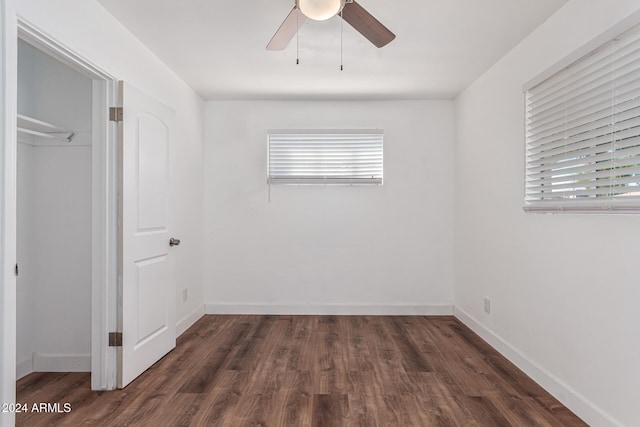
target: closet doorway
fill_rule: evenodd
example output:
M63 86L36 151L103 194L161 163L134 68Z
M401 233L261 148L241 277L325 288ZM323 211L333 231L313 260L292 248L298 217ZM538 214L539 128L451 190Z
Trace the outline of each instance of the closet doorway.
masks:
M108 346L108 333L117 329L117 197L116 190L117 152L115 148L115 124L109 123L108 110L115 97L115 80L25 23L19 21L17 111L17 212L16 371L18 379L32 372L91 372L92 389L112 389L116 387L116 348Z
M86 77L23 41L18 42L18 125L17 233L18 275L17 282L17 378L32 372L91 372L91 232L92 208L91 175L92 80Z

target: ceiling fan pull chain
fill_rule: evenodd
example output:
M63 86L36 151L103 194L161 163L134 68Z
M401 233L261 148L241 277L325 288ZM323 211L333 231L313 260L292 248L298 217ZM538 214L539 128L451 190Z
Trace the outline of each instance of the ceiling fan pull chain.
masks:
M296 10L296 64L299 65L299 26L300 28L299 21L299 10Z
M343 23L344 19L342 17L342 9L340 12L340 19L341 17L340 24L340 70L343 71Z

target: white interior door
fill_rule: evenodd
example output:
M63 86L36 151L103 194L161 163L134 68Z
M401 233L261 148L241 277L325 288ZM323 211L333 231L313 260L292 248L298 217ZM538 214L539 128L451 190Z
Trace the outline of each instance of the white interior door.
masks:
M175 130L175 112L164 105L128 84L120 82L120 98L123 109L123 118L120 124L121 182L121 245L120 279L122 345L119 360L119 386L124 387L154 363L175 347L175 277L169 226L169 149Z

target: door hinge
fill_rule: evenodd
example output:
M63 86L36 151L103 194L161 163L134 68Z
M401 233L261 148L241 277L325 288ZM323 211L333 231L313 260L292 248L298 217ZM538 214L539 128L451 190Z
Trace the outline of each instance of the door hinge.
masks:
M17 277L19 274L19 268L17 262L15 265L15 276Z
M121 347L122 345L122 332L110 332L109 335L109 346L112 347Z
M110 107L109 110L109 121L120 122L124 121L123 120L123 108L121 107Z

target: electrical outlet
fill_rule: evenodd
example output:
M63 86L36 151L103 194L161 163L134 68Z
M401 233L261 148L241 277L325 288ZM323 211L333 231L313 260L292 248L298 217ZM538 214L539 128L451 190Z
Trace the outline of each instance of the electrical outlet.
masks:
M486 297L484 297L484 311L488 314L490 314L491 310L491 302L490 298Z
M186 302L188 298L188 288L184 288L182 292L182 298L183 302Z

